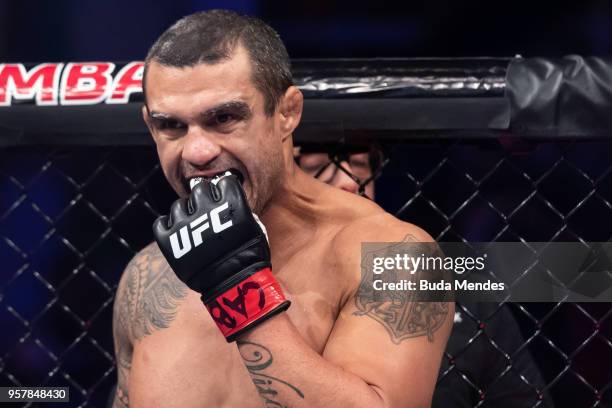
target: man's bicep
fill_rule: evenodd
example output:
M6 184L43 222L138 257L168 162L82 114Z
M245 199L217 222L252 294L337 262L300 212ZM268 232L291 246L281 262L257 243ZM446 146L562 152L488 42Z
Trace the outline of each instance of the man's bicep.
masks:
M178 375L167 375L167 373L176 373L176 367L173 367L169 358L172 354L173 350L169 347L152 347L139 341L135 343L129 382L130 408L147 407L170 407L177 403L181 402L181 396L175 392L182 389L171 382L176 378L182 377Z
M365 309L358 307L359 303L352 298L342 310L328 341L323 356L328 360L359 376L378 391L389 406L429 406L437 377L443 352L451 329L454 304L446 302L413 302L389 301L373 302Z
M130 386L133 370L134 349L137 342L158 331L169 327L176 315L178 305L186 295L187 289L174 275L169 269L154 243L141 250L127 265L122 275L116 292L113 309L113 332L117 370L117 387L113 406L117 408L131 406L133 391Z
M130 294L128 288L128 280L131 279L130 275L134 273L135 264L133 259L125 269L119 282L114 301L113 308L113 334L117 374L117 383L113 403L113 408L123 408L129 406L129 399L128 386L131 367L132 351L132 346L130 324L130 311L134 309L130 307Z

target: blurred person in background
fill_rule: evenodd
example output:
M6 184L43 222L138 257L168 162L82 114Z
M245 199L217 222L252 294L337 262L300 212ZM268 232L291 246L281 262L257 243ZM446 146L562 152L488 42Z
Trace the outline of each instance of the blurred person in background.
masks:
M377 175L375 170L381 167L382 161L382 151L374 145L346 146L341 145L333 148L329 146L318 144L304 144L294 149L294 156L297 163L306 173L326 183L352 193L358 193L374 200L374 179Z

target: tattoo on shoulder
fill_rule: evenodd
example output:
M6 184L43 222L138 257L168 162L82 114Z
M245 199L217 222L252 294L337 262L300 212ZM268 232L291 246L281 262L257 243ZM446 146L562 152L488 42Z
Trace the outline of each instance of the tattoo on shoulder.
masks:
M176 316L178 304L184 299L187 293L187 286L177 278L155 245L151 245L141 252L138 257L131 262L126 273L126 296L121 306L121 311L129 320L130 331L133 339L138 340L150 334L155 330L167 328Z
M388 256L397 252L398 247L405 243L409 243L405 247L410 249L416 256L436 256L440 254L439 249L435 243L419 243L418 239L412 235L407 235L401 243L396 243L385 246L369 254L364 254L362 261L362 280L355 296L355 305L357 309L352 315L369 317L380 323L387 331L393 343L400 344L403 340L423 336L427 336L428 341L433 342L435 333L443 324L449 315L449 303L445 301L421 301L410 291L386 291L383 295L373 289L373 274L364 269L364 263L371 265L373 256ZM419 273L412 275L409 279L418 279Z
M302 391L293 385L285 381L266 373L266 369L272 366L273 362L273 357L271 351L264 346L253 342L239 340L237 343L239 351L255 386L266 407L288 408L288 406L279 401L279 390L288 391L292 394L294 394L303 399L305 397Z

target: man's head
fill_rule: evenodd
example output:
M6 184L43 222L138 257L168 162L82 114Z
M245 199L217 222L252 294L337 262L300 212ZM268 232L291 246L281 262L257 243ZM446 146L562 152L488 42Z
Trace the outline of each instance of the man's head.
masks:
M308 174L328 184L346 191L363 195L374 200L374 176L382 161L382 152L376 145L360 146L352 146L340 148L332 146L325 146L314 144L308 144L294 148L294 154L297 164Z
M154 138L164 173L170 183L180 196L188 194L188 182L191 177L200 176L210 177L227 169L235 169L243 176L245 190L251 206L258 212L262 210L284 179L287 152L290 160L291 134L299 122L302 108L302 95L292 82L289 59L285 48L275 31L259 20L226 11L215 10L191 15L178 21L163 34L151 48L145 61L145 75L143 81L145 96L144 118Z

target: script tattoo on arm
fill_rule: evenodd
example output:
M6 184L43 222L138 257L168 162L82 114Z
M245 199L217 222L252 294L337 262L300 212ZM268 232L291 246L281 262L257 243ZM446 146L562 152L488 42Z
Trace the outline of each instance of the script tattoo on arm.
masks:
M264 346L253 342L237 340L239 351L255 386L266 407L289 408L279 400L279 390L290 391L304 400L304 395L302 391L295 386L285 381L266 373L266 369L272 366L273 362L273 357L271 351Z
M445 301L420 301L412 291L388 291L382 295L375 292L372 286L372 275L371 270L363 274L360 286L355 296L355 303L357 310L352 315L370 317L378 322L386 329L393 343L400 344L403 340L423 336L427 336L428 341L433 342L435 332L443 325L449 313L449 303ZM362 269L365 262L371 266L372 256L383 256L396 253L398 248L407 243L403 248L408 248L417 256L433 257L444 256L435 243L419 243L418 239L412 235L407 235L401 243L394 244L374 253L366 254L362 260ZM408 279L415 280L420 278L430 279L443 276L443 272L431 273L426 277L422 272L418 272Z

